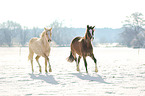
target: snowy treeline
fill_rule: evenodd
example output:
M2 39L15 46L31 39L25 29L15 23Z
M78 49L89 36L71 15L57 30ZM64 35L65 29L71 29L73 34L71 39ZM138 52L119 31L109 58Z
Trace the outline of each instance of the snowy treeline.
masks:
M39 28L35 27L31 29L30 29L27 27L23 27L19 24L15 22L11 21L6 21L8 22L2 22L4 23L0 24L0 46L10 46L8 47L15 46L27 46L27 45L29 41L32 37L39 37L39 36L44 29L43 28ZM74 37L79 36L83 37L86 31L86 28L71 28L63 27L55 24L60 22L55 22L50 25L49 26L53 28L52 33L52 39L55 44L59 46L69 46L71 42L71 41ZM121 33L122 29L118 29L104 28L96 28L95 34L95 38L93 42L94 43L114 43L119 42L119 33Z

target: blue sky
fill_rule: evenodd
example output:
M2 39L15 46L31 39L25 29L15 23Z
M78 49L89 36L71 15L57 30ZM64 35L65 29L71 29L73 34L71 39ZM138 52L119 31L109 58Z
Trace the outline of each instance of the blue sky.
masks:
M53 22L55 20L63 21L63 25L69 27L86 27L87 24L96 26L96 28L102 28L106 27L113 28L120 28L122 25L122 21L125 20L126 16L128 16L135 12L141 12L144 16L145 14L145 9L144 0L0 0L0 23L7 21L7 20L11 20L21 24L23 26L27 26L28 28L37 27L43 28L43 27L47 26Z

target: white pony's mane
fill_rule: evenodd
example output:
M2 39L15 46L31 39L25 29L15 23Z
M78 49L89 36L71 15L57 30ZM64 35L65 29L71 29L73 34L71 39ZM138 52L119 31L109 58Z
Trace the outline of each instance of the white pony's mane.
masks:
M44 30L40 35L41 38L44 37L44 36L46 32L46 30Z
M51 27L50 29L44 28L44 30L41 34L40 37L42 38L45 34L47 31L51 31L52 29Z

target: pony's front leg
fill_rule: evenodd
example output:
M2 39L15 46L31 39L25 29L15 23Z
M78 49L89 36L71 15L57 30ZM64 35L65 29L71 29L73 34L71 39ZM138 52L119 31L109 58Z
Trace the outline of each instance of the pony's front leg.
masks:
M97 63L97 61L95 57L94 58L94 54L93 53L90 57L94 60L95 66L95 72L98 72Z
M86 73L88 73L87 66L86 57L83 56L85 66L86 70Z
M52 72L51 66L49 61L49 57L48 60L49 68L49 72Z
M48 60L49 68L49 72L52 72L51 66L49 60L48 56L46 60L45 58L45 70L47 73L47 62Z

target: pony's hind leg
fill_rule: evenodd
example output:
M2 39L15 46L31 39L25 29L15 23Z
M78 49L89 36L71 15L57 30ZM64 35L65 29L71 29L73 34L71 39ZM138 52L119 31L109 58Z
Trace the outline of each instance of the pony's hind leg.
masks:
M40 74L42 71L41 70L41 66L38 60L38 59L41 57L37 55L36 58L35 58L39 66L39 68Z
M28 60L32 61L31 62L32 72L34 72L33 65L33 57L34 53L29 46L29 53Z
M45 58L45 72L48 73L47 68L47 58Z
M77 67L77 71L80 71L79 66L80 61L81 57L80 55L78 58Z
M75 55L74 61L75 59L77 70L78 72L79 70L78 69L78 65L77 58Z
M94 60L95 66L95 72L98 72L97 63L97 61L95 57L94 58L94 54L93 53L90 57Z
M73 56L76 63L77 71L81 71L79 69L79 62L77 62L81 60L80 59L80 56L79 56L78 61L77 60L76 53L74 52L73 51L72 56Z
M33 58L31 61L32 73L34 72L33 65Z

